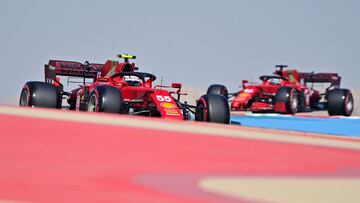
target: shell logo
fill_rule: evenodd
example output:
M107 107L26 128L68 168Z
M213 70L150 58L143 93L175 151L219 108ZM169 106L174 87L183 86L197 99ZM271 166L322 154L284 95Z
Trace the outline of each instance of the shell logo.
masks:
M175 107L176 106L172 103L170 103L164 102L159 105L163 107L163 108L170 109L174 109Z
M248 93L240 93L240 97L242 97L242 98L250 96L250 94Z

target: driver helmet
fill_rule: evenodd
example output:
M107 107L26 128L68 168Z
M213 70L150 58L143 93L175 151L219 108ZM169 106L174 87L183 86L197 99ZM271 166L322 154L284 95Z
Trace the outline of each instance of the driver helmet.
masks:
M283 79L277 78L270 78L269 80L270 84L272 84L276 85L281 84L282 80Z
M142 81L141 80L138 76L125 76L123 77L125 82L129 85L132 86L140 86Z

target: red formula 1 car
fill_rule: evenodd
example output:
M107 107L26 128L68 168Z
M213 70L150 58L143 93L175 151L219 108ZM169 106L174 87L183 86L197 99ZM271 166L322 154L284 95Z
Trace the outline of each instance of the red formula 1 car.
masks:
M122 62L108 60L105 64L80 63L68 61L52 60L45 66L45 82L27 82L22 90L20 98L20 106L42 107L53 108L63 108L62 100L67 98L68 108L72 110L96 112L103 112L160 117L181 120L188 120L193 117L198 121L203 121L221 123L229 123L230 117L229 106L225 98L220 95L204 95L197 100L196 105L190 105L185 102L180 102L180 97L187 94L181 92L181 83L174 83L170 86L162 86L160 85L152 86L157 77L150 73L138 72L135 63L130 63L128 59L135 59L135 56L127 55L119 55L117 56L126 60ZM73 78L80 78L81 82L80 87L68 92L64 91L63 85L60 81L60 76L68 76L68 83L75 82Z
M227 98L231 97L231 110L249 110L253 112L274 112L292 114L299 112L306 112L314 110L327 110L330 115L336 115L351 116L354 106L354 102L352 94L350 90L340 88L341 77L336 73L327 73L299 72L296 70L287 70L287 65L277 65L274 75L264 75L260 77L261 84L250 84L245 79L242 83L242 90L236 93L230 94L225 86L217 84L211 85L208 89L207 94L219 94L223 95ZM322 92L315 87L324 87L325 84L329 84Z

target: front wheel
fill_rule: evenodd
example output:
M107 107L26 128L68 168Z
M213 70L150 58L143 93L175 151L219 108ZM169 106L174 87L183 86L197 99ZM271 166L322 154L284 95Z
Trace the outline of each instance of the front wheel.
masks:
M329 91L327 96L328 108L328 113L330 116L337 115L347 116L351 116L352 113L354 108L354 100L351 91L347 89L334 89Z
M297 92L294 88L290 87L280 87L277 92L275 96L275 111L281 113L291 114L295 114L298 111L299 107L299 96Z
M195 119L196 121L200 121L218 123L229 124L230 120L230 114L229 105L224 96L215 94L206 94L208 95L203 95L197 102L195 113Z

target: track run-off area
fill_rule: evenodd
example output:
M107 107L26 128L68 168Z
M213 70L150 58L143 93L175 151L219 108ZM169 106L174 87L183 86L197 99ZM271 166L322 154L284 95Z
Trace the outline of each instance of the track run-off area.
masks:
M72 112L65 110L51 110L0 106L0 202L161 202L225 202L360 202L360 138L353 137L267 129L234 125L223 125L186 121L182 122L151 118L122 115Z

